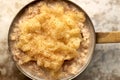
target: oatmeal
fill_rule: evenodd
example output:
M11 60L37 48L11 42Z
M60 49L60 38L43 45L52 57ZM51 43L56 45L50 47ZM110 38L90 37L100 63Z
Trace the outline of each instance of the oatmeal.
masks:
M16 22L14 26L14 28L11 34L11 45L12 52L16 61L18 65L23 66L28 72L32 73L32 71L38 73L37 76L39 77L46 78L45 76L47 73L49 80L57 79L61 79L68 76L76 74L81 67L82 67L85 62L86 56L88 51L89 39L89 35L87 27L84 26L85 18L85 17L84 13L80 11L75 7L64 2L64 1L57 0L55 1L40 1L40 2L28 7L21 17Z

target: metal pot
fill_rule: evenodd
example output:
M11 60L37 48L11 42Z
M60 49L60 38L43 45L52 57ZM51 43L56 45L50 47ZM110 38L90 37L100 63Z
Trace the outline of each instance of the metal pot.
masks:
M86 19L85 25L89 28L90 34L90 42L89 49L89 53L87 57L86 64L84 65L83 66L79 71L79 73L77 73L77 74L70 77L68 77L62 80L68 80L68 79L70 80L74 78L83 72L86 68L90 62L93 54L94 52L95 47L96 43L115 43L120 42L120 32L95 32L93 24L91 20L87 14L80 6L77 2L77 0L76 1L70 0L63 0L66 2L71 4L75 6L83 12L85 13ZM31 5L41 1L42 0L38 0L34 1L30 3L21 9L14 19L10 27L8 35L8 45L10 53L13 54L11 53L11 49L10 45L11 47L10 40L10 35L14 27L13 26L16 20L20 18L21 14L24 12L27 7ZM30 74L27 72L20 66L14 61L20 71L28 77L34 80L43 80L45 79L41 79L35 76Z

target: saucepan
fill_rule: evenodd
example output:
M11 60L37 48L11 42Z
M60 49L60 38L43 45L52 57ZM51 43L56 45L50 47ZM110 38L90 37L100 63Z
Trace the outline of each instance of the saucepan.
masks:
M83 67L79 70L79 74L78 72L77 74L63 80L68 80L68 79L70 80L81 74L86 68L90 62L92 58L92 56L94 52L95 46L96 44L107 43L116 43L120 42L120 32L95 32L95 30L92 22L90 18L87 13L83 10L77 2L79 1L75 0L77 1L71 0L63 0L66 2L75 6L83 12L85 13L86 20L85 25L89 28L90 34L90 39L89 52L88 50L89 54L87 58L85 66L84 64ZM41 1L42 0L36 0L34 1L33 1L25 6L25 7L22 8L15 17L10 27L8 35L8 45L10 53L11 54L12 54L11 50L10 37L11 32L14 28L13 26L16 20L20 18L20 17L27 7ZM14 61L20 71L28 77L35 80L43 80L41 79L40 79L37 77L28 73Z

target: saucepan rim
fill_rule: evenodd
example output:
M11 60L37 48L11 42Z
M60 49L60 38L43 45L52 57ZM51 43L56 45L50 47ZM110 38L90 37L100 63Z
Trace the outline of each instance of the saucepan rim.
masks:
M78 3L74 1L73 3L73 0L62 0L64 1L71 4L75 6L83 12L85 13L86 18L88 21L90 26L89 26L91 30L90 34L91 32L91 41L90 39L91 42L90 49L89 53L88 58L85 65L80 69L79 73L76 74L76 75L63 79L64 80L70 80L76 77L80 74L86 69L90 62L92 58L92 56L94 52L96 42L96 38L95 31L93 24L90 18L86 12L79 6L81 5L76 4ZM24 6L17 14L13 20L10 26L8 34L8 48L12 58L18 69L25 75L30 78L34 80L39 80L37 79L41 80L39 79L41 78L38 78L24 71L24 69L21 69L23 68L19 66L13 58L13 57L10 45L10 34L13 28L12 26L17 19L18 17L19 19L19 17L25 10L27 8L31 5L41 1L43 0L36 0L34 1L33 1ZM44 79L40 79L42 80L44 80Z

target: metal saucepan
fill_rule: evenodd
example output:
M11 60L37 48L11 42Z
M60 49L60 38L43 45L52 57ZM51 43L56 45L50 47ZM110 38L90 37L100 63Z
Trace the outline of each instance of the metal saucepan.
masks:
M77 4L77 1L69 0L71 1L67 0L63 0L66 2L76 6L79 9L83 12L85 13L86 19L85 25L89 28L90 34L90 40L89 53L86 63L80 70L79 73L78 73L75 75L65 79L63 80L68 80L69 78L69 80L74 78L84 71L90 62L93 54L94 52L95 47L96 43L115 43L120 42L120 32L95 32L93 24L91 20L85 11L81 8L79 4ZM30 3L21 9L14 19L10 27L8 35L8 45L10 53L13 54L11 53L11 49L10 45L11 47L10 40L10 35L14 27L13 26L16 20L18 20L27 7L36 3L42 0L37 0L35 1L34 1ZM16 64L16 61L15 63L20 71L28 77L35 80L43 80L41 79L40 79L37 77L26 72L23 68Z

